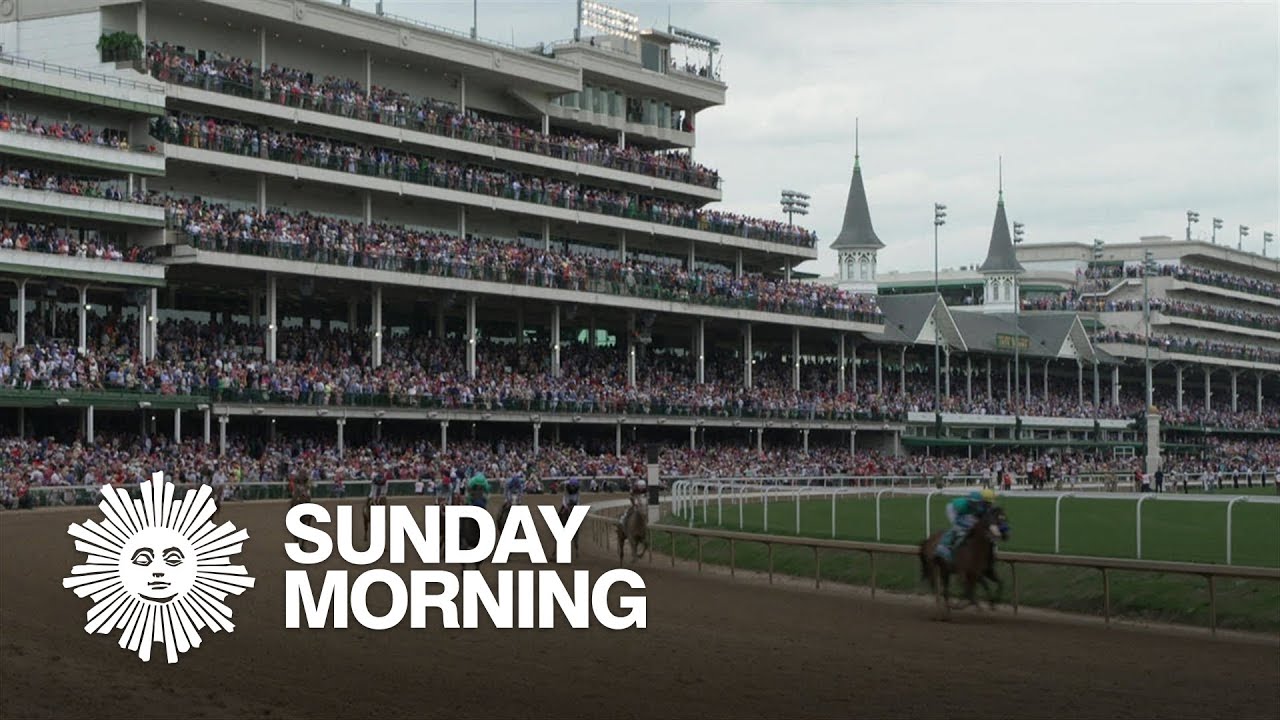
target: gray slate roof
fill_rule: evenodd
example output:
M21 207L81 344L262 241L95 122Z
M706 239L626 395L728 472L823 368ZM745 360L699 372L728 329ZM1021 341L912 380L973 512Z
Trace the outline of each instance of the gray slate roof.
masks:
M1026 271L1017 260L1004 207L1002 191L998 203L987 256L979 271L983 273L1009 273L1020 274Z
M885 247L884 243L880 240L873 229L859 162L855 155L853 174L846 205L842 229L831 245L832 249L838 250L853 249L879 249Z

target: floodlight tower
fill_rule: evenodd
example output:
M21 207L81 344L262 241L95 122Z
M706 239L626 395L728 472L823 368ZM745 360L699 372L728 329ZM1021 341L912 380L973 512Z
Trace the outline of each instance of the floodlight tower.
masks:
M788 219L789 225L794 226L793 217L795 214L804 215L808 214L810 195L797 191L785 189L781 191L781 205L784 213L788 214Z

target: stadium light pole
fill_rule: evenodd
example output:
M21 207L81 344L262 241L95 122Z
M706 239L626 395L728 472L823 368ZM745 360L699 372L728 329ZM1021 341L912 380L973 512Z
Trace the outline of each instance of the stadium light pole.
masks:
M1153 251L1147 249L1144 253L1143 268L1143 285L1144 319L1145 340L1144 344L1145 388L1146 406L1143 413L1149 412L1152 405L1152 372L1150 356L1150 310L1148 278L1155 269L1155 263Z
M1199 222L1199 212L1189 210L1186 212L1187 217L1186 241L1191 242L1191 224Z
M476 41L478 30L478 0L473 0L473 24L471 28L471 39Z
M789 226L794 227L793 218L793 214L808 215L810 195L804 193L792 190L785 189L781 191L781 197L780 201L783 211L788 217Z
M1243 250L1243 238L1249 236L1249 227L1244 225L1239 225L1238 244L1238 250Z
M1211 238L1211 243L1216 244L1216 231L1223 228L1223 220L1219 218L1212 218L1212 226L1213 230Z
M1015 414L1017 411L1016 406L1019 396L1019 386L1021 377L1020 370L1020 331L1021 289L1015 278L1015 305L1014 312L1015 334L1013 343L1014 347L1015 395ZM1016 246L1022 243L1024 239L1024 223L1014 221L1013 226L1013 240L1015 247L1015 259L1016 257Z
M934 251L935 309L937 300L940 296L940 290L938 260L938 244L939 228L945 224L946 212L946 204L934 203ZM940 378L940 335L937 320L934 317L935 373L935 400L934 404L935 414L935 435L940 431L939 425L941 411L940 398L941 383Z
M1262 256L1267 258L1267 245L1274 241L1274 237L1273 233L1269 232L1263 232Z

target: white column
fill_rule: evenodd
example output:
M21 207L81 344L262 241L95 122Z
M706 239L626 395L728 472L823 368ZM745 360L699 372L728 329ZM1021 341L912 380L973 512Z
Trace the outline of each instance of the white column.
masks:
M900 376L899 397L906 397L905 388L905 362L906 346L904 345L900 350Z
M336 420L337 432L337 449L340 457L345 457L345 452L344 431L346 420L345 418L339 418Z
M274 363L277 358L278 314L277 305L277 280L275 275L268 276L266 300L267 323L266 344L267 361Z
M622 423L615 423L615 457L621 457L622 453Z
M144 362L149 359L148 352L150 346L147 337L147 320L148 312L147 303L145 300L142 304L138 306L138 334L139 352L140 356Z
M370 51L366 50L364 51L365 81L366 96L371 96L372 90L372 59Z
M256 191L257 203L259 212L267 212L267 184L265 175L258 175L256 182Z
M800 335L799 326L794 326L792 334L792 387L793 391L799 391L800 387L801 366L800 362Z
M966 355L966 401L972 402L972 377L973 373L972 364L972 359L970 355Z
M550 339L551 345L551 371L552 377L560 378L561 370L561 350L560 346L561 338L561 316L559 304L552 304Z
M1112 399L1111 403L1113 407L1118 407L1120 403L1119 397L1120 393L1119 370L1119 366L1114 366L1112 373Z
M840 333L838 339L838 366L837 389L838 393L843 394L846 388L845 379L846 381L846 362L845 351L846 337L844 333Z
M756 448L757 452L762 452L763 440L763 426L761 426L756 429Z
M1183 371L1184 369L1182 365L1175 365L1176 393L1176 408L1178 412L1182 412L1183 408Z
M1078 395L1078 404L1083 407L1084 401L1083 370L1083 361L1077 357L1077 373Z
M749 322L744 324L744 387L748 389L752 388L753 384L752 374L753 364L752 331L752 326Z
M87 285L82 285L79 289L79 305L77 310L78 318L78 349L83 353L87 347Z
M697 383L702 384L706 383L705 376L705 319L699 318L697 322L696 331L696 343L695 352L697 353L696 378Z
M992 371L992 361L990 357L986 357L986 398L989 402L993 397L993 393L992 386L993 382Z
M1238 390L1237 383L1239 372L1238 370L1232 370L1230 374L1231 402L1231 409L1233 413L1238 412Z
M383 328L382 311L382 288L376 284L372 289L371 308L371 322L372 362L374 367L380 367L382 363L382 332Z
M743 253L741 249L736 251L735 266L735 277L742 277L744 273L743 264Z
M877 347L876 351L877 359L877 391L878 395L883 396L884 392L883 381L883 357L882 348Z
M466 110L466 78L465 74L459 74L459 107L461 112L465 114Z
M856 455L856 429L851 429L849 436L849 448L850 456Z
M1093 366L1093 402L1095 410L1101 406L1100 386L1100 375L1099 366L1095 359Z
M943 346L944 364L944 397L951 398L951 377L950 354L949 346Z
M221 415L218 419L219 423L219 456L225 456L227 447L227 425L229 421L229 416L225 415Z
M85 409L85 429L86 443L92 446L95 435L94 423L95 419L95 411L94 406L90 405Z
M627 240L625 231L621 231L620 234L618 247L619 257L620 260L625 261L627 256Z
M259 43L259 68L268 68L267 60L266 37L268 32L267 27L258 27Z
M1043 399L1047 400L1049 396L1049 360L1046 360L1044 364L1043 373Z
M148 358L154 359L157 353L158 341L158 288L151 287L148 293Z
M688 247L687 268L688 272L693 272L696 264L696 242L690 239Z
M1256 412L1261 413L1263 404L1263 392L1262 385L1263 377L1261 372L1256 373Z
M636 366L637 362L635 344L635 317L633 312L628 315L627 330L627 382L629 387L633 387L636 382Z
M467 234L467 219L466 206L458 206L458 238L466 238Z
M626 134L625 130L618 130L618 136L617 143L620 149L626 149Z
M25 346L25 328L26 306L26 293L25 288L27 281L23 279L17 282L18 293L17 306L16 331L16 347L20 348Z
M445 420L440 423L440 449L442 453L447 452L448 446L448 429L450 424L448 420Z
M533 425L533 452L534 456L538 455L540 447L540 429L541 423L536 421Z
M181 444L182 435L181 430L181 410L175 407L174 412L173 437L173 442L176 444Z
M549 123L549 117L547 114L543 113L541 117L541 122L542 132L545 136L550 134Z
M211 443L211 416L212 414L211 409L207 408L203 412L203 442L206 447Z
M372 223L372 195L370 191L366 190L363 195L363 222L367 225Z
M545 251L549 251L551 247L551 224L550 219L544 219L542 225L542 232L543 248Z
M858 380L858 348L855 340L850 340L849 356L850 378L848 387L854 392L857 392Z
M1211 400L1212 396L1211 383L1212 369L1208 367L1204 367L1204 402L1205 410L1209 410L1211 407Z
M697 426L690 426L689 441L689 449L692 451L696 450L696 444Z
M476 344L476 296L470 294L467 298L466 315L466 365L469 378L473 379L477 377Z
M803 449L805 453L808 453L809 447L809 436L810 430L806 428L802 429Z

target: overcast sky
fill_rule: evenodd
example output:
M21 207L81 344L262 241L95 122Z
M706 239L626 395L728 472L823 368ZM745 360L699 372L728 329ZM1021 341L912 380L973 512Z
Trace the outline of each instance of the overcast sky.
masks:
M948 223L940 233L940 257L943 268L982 262L986 252L997 195L997 157L1003 154L1006 208L1011 220L1025 223L1028 241L1133 241L1142 235L1184 236L1187 209L1202 213L1193 234L1209 238L1212 216L1225 220L1218 240L1236 244L1238 225L1250 226L1245 248L1259 253L1263 231L1280 232L1280 16L1275 2L903 2L740 0L615 0L614 6L640 16L640 28L677 26L717 38L722 44L722 78L728 84L727 104L698 115L696 158L725 176L724 209L781 219L777 193L783 186L811 193L812 211L804 224L820 233L821 259L800 269L834 274L835 256L826 247L839 231L853 162L855 116L860 117L862 164L875 231L887 245L879 260L880 270L932 268L932 203L948 204ZM577 0L479 0L479 35L523 45L572 37ZM472 0L385 0L386 11L466 31L472 20ZM352 0L354 6L372 11L374 0ZM1272 242L1267 254L1280 254L1280 242Z

